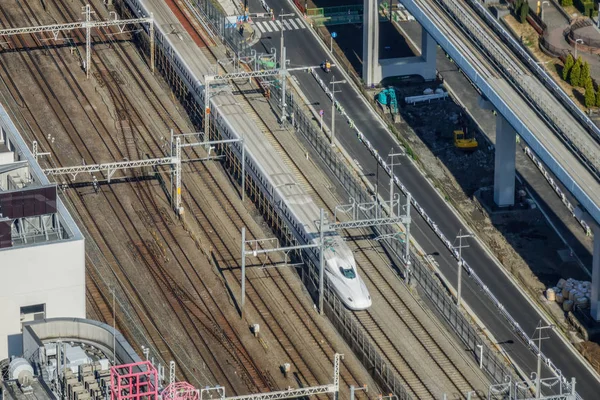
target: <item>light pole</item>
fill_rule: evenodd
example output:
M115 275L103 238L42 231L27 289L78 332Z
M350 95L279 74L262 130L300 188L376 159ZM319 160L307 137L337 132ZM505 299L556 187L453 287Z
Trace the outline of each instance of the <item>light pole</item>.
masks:
M459 245L453 249L458 249L459 254L458 255L458 272L457 295L457 307L460 308L461 298L462 276L463 263L462 254L462 249L464 248L471 247L468 245L462 245L462 238L469 238L473 235L469 234L462 235L462 229L460 229L456 239L460 240L459 241Z
M331 116L332 120L331 125L331 146L334 146L335 128L335 120L336 116L335 107L335 84L344 83L346 83L346 80L335 81L335 78L332 74L332 82L331 80L330 84L332 87L331 94L332 92L332 107Z
M543 23L544 15L544 5L550 5L549 1L543 1L541 4L540 17L540 19Z
M479 368L482 369L483 355L483 345L476 345L479 349Z
M541 319L533 334L538 333L538 347L537 362L536 385L536 399L541 398L541 353L542 355L541 348L541 341L544 339L549 339L549 337L542 337L542 330L547 329L553 329L555 325L542 326L542 322Z
M287 65L286 58L284 42L284 30L283 17L290 17L296 15L292 13L284 14L282 9L279 16L281 32L280 41L280 69L282 70L281 87L281 102L282 114L281 121L282 127L285 123L286 115L286 78L287 80L286 67Z
M576 39L575 42L575 60L577 60L578 54L578 44L584 44L584 41L581 39Z

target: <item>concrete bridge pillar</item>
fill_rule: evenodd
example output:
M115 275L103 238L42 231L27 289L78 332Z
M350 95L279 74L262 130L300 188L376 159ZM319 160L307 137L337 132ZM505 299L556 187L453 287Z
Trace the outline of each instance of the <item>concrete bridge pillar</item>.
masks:
M362 76L363 80L366 85L377 84L381 81L379 62L379 25L378 4L378 0L364 0L363 44L363 55Z
M516 148L516 133L514 129L502 115L497 114L496 121L495 169L494 170L494 201L500 207L505 207L514 205L515 193L515 170Z
M590 303L591 309L591 316L595 321L600 321L600 306L599 302L600 298L600 229L597 224L593 224L594 241L593 250L592 275L592 283Z
M425 79L434 79L436 71L436 62L437 44L433 37L424 29L422 29L422 34L421 57L425 64L425 68L430 75L432 71L434 76L431 78L426 77Z

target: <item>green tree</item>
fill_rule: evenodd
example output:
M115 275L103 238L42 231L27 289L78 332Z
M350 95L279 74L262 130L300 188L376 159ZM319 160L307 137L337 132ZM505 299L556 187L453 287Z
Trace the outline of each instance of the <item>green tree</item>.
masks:
M588 78L586 82L585 89L584 99L586 108L590 108L593 107L596 103L596 97L591 78Z
M584 62L582 66L581 73L579 81L580 86L582 87L586 87L588 80L591 80L590 71L590 67L588 63L589 62Z
M570 75L570 84L574 87L580 86L579 85L580 81L581 69L581 60L582 59L578 58L571 70Z
M561 0L561 4L563 7L572 6L573 4L573 0Z
M562 74L563 80L567 81L569 77L569 74L575 62L573 56L569 53L565 61L564 68L563 66Z
M599 85L598 90L596 94L596 107L600 107L600 87Z
M527 21L527 17L529 10L529 5L527 1L524 1L519 11L519 15L520 21L522 24L526 22Z
M523 1L525 0L515 0L514 7L514 12L516 17L518 17L520 14L520 10L523 4Z

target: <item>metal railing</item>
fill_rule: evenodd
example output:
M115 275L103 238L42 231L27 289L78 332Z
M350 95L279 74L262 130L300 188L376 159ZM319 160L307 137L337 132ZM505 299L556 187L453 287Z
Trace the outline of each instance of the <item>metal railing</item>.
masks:
M525 64L535 75L541 82L580 123L590 134L590 135L596 142L600 142L600 129L585 114L562 89L533 58L515 39L510 33L506 31L494 17L480 4L474 0L466 0L469 4L485 22L491 28L492 28L509 47ZM587 164L597 175L600 164L600 156L596 153L589 154L589 149L583 148L579 145L574 150L583 158L587 160ZM571 142L571 146L575 147L578 140L571 133L571 129L555 117L551 118L553 122L554 127L561 132L561 136ZM548 116L553 115L551 109L540 101L539 106L543 108ZM532 89L525 89L533 98L537 97ZM519 85L523 85L522 79Z

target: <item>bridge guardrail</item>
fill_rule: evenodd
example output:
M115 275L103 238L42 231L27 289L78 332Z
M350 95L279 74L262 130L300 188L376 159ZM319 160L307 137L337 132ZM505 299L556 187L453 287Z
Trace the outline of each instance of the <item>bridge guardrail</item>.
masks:
M505 30L495 18L479 3L473 0L467 0L468 3L500 37L504 39L514 53L516 53L527 66L545 86L570 112L586 129L591 136L596 142L600 143L600 128L598 128L560 87L513 37L510 33ZM599 172L599 154L585 158L590 158L591 167L597 176ZM562 131L562 136L569 137L568 128L559 125L555 126ZM587 150L579 148L576 150L581 153Z

